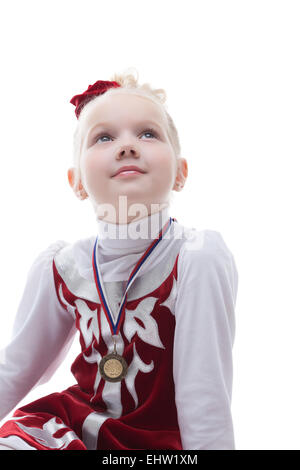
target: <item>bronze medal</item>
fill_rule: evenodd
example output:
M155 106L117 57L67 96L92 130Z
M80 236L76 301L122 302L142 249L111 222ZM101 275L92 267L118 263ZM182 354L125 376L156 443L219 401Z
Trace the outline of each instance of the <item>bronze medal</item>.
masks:
M126 375L128 367L125 359L116 352L116 344L114 350L114 352L109 354L102 358L101 363L100 361L99 367L102 378L108 381L113 382L117 382L122 380Z

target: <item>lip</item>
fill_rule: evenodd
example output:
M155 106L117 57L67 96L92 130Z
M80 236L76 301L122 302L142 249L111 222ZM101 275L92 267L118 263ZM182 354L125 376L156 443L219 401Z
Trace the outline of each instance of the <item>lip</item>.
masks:
M130 170L132 171L125 171L121 172L114 176L114 178L119 179L125 179L139 176L143 175L143 173L139 171L134 171Z
M116 173L111 176L113 177L118 176L124 172L129 171L133 171L135 172L129 173L124 173L124 176L127 175L142 174L146 172L137 166L130 165L128 166L124 166L118 169Z

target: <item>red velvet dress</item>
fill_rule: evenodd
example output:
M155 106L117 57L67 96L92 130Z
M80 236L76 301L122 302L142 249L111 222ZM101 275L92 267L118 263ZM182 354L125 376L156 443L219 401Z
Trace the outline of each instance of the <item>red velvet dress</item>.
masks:
M95 236L72 244L58 242L40 254L30 271L27 284L16 317L15 333L5 352L5 361L0 364L0 419L6 416L34 386L49 380L64 356L71 338L79 331L81 351L70 368L77 382L62 392L50 394L19 408L0 428L0 445L15 449L64 450L79 449L86 450L183 449L232 450L235 446L231 413L232 373L232 350L235 328L234 313L238 279L234 258L218 232L208 230L191 233L190 229L177 238L180 225L176 223L170 239L162 239L128 288L123 311L125 285L128 278L127 267L131 270L144 250L136 251L136 241L125 240L116 256L116 245L109 252L109 242L101 262L106 297L115 326L122 310L123 316L116 342L117 353L124 357L128 365L127 375L119 382L108 382L101 376L99 366L101 359L114 350L110 321L99 297L99 291L92 267L92 258Z
M178 252L184 240L178 240L167 263L166 259L145 275L137 278L130 288L125 307L125 316L120 328L117 344L117 350L125 359L128 365L127 376L120 382L107 382L100 376L99 365L101 358L114 350L108 322L94 287L86 285L86 281L81 277L69 247L63 248L53 260L53 271L57 296L62 306L73 316L80 334L81 352L74 362L71 369L77 384L59 393L53 393L18 409L11 420L7 421L0 430L0 438L12 435L19 437L34 448L42 450L55 449L99 449L182 449L181 437L177 419L173 373L173 349L175 320L173 311L175 297L174 293L177 279ZM110 284L111 293L121 293L121 283Z

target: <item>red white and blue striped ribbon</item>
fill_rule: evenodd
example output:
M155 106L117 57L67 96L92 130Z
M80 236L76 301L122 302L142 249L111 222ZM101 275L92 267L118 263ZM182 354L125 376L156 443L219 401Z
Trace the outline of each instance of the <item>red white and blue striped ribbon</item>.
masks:
M93 269L95 282L97 290L99 295L100 301L110 326L112 335L118 335L124 316L125 312L125 306L127 297L127 293L137 274L142 265L150 255L151 253L161 240L170 227L172 222L173 221L178 222L175 218L170 217L159 233L158 237L153 241L139 260L133 269L128 279L124 295L121 304L117 319L117 323L115 324L106 299L105 292L99 268L97 252L98 236L97 236L93 252Z

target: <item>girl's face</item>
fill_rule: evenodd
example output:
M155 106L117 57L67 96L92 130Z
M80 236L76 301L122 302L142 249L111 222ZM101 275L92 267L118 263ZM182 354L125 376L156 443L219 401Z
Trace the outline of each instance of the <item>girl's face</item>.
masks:
M105 217L108 222L118 222L121 211L120 202L120 196L125 196L126 204L127 218L120 223L129 223L128 213L131 205L136 203L144 205L147 211L141 217L157 211L150 208L152 204L159 204L161 208L168 204L170 192L174 188L177 172L178 162L166 131L167 125L166 118L160 107L148 99L137 95L116 93L109 95L104 95L86 118L83 131L84 138L80 163L83 187L90 198L100 218L104 218L103 207L108 204L114 207L117 220L111 220L111 216ZM139 168L143 173L122 174L116 177L116 173L122 167L132 165ZM132 218L138 218L136 214L131 213ZM124 218L124 206L122 212Z

